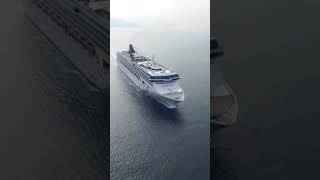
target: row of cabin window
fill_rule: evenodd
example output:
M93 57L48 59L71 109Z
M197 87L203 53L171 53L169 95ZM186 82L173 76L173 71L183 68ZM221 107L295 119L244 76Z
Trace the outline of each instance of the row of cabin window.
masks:
M109 65L110 64L106 63L105 59L102 59L102 66L107 70L109 69ZM96 53L94 49L85 47L87 49L88 49L91 55L96 55L96 58L99 59L99 58ZM83 46L87 46L82 43L88 39L82 36L80 38L80 42L83 42L81 43ZM48 7L44 7L44 10L49 12L50 14L50 9ZM72 32L74 33L74 36L78 36L79 34L80 33L76 31ZM93 47L93 44L89 42L87 45L89 47ZM62 18L58 15L57 18L60 19ZM42 7L40 3L39 5L40 9ZM99 60L97 60L98 65L99 64ZM78 38L73 37L76 39ZM52 12L51 12L51 13L55 14Z
M83 42L87 41L87 38L83 36L78 37L80 33L77 31L70 32L67 29L69 28L64 26L66 26L66 24L62 21L57 21L56 23L60 26L62 26L68 31L67 33L70 33L72 37L79 41L86 49L88 49L91 55L95 55L96 53L93 44L91 42L85 43ZM49 7L45 6L43 8L42 4L38 4L38 6L44 10L44 11L48 13L48 15L52 17L53 18L57 18L58 20L62 20L62 17L59 15L58 14L56 15L54 11L52 11Z
M150 76L150 79L165 79L178 78L178 77L177 73L176 75L162 76Z

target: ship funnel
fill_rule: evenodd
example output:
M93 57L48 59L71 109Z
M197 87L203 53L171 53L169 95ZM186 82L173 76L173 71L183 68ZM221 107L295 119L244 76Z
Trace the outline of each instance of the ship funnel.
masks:
M129 44L129 53L132 54L130 53L135 53L135 51L132 45L133 44Z

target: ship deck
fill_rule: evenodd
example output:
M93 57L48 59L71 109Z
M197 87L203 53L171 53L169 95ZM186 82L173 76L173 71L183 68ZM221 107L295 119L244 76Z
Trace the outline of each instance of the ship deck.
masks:
M177 75L177 73L173 71L170 70L164 66L163 66L140 54L136 54L138 55L132 58L129 53L128 51L122 51L121 54L131 61L136 63L139 65L139 69L140 69L146 73L150 76L164 76ZM155 67L159 68L157 69L151 69Z

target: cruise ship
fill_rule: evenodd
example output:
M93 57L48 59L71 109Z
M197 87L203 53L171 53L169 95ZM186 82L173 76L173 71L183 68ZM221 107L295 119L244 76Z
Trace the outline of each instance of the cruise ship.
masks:
M104 92L109 88L109 72L110 68L109 47L109 0L23 0L24 11L26 16L58 49L60 49L63 53L87 80L98 89Z
M165 67L155 62L153 58L149 58L144 55L141 51L134 47L130 43L128 51L122 51L117 53L117 59L119 67L138 88L144 91L154 99L169 108L176 108L178 103L182 102L184 99L184 92L180 86L178 82L180 78L177 72L172 71Z

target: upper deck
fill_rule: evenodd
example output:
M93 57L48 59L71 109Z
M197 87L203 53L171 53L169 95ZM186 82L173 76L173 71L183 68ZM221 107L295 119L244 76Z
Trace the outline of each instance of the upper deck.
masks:
M138 67L143 71L150 76L150 79L165 79L178 78L178 74L175 72L159 64L153 60L145 56L140 53L135 51L135 52L130 53L127 51L122 51L121 54L127 59L139 65Z

